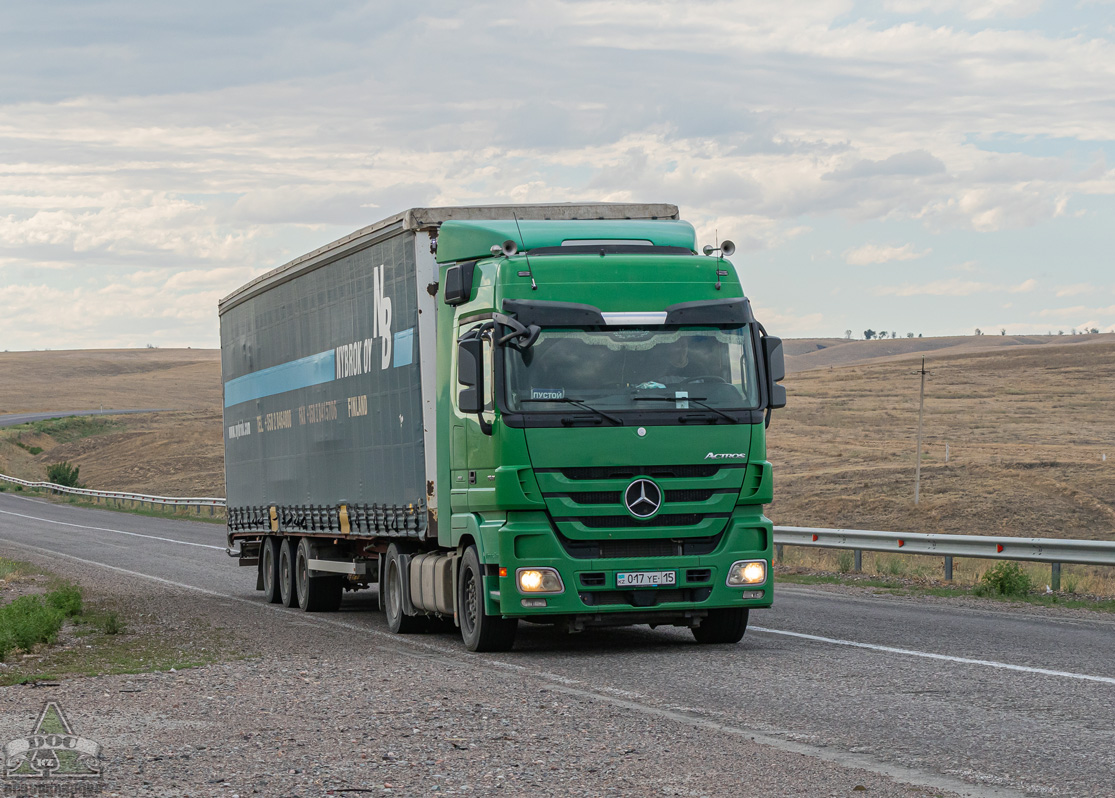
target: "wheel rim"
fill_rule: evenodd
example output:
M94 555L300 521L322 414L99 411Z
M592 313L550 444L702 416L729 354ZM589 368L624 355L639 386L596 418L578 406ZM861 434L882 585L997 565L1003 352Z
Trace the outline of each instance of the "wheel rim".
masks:
M478 598L477 581L474 573L471 569L467 569L465 576L465 610L463 619L466 630L471 634L475 630L476 626L478 607Z
M396 562L392 561L388 567L386 606L386 612L389 618L395 618L399 616L400 612L400 599L398 587L399 581Z
M294 588L293 581L293 576L291 572L291 566L289 558L280 554L279 563L280 587L280 592L285 600Z
M263 565L264 583L265 591L270 594L274 592L274 556L272 547L268 545L264 547L263 558Z
M297 568L299 592L300 598L307 595L308 589L308 565L304 557L300 555L298 558Z

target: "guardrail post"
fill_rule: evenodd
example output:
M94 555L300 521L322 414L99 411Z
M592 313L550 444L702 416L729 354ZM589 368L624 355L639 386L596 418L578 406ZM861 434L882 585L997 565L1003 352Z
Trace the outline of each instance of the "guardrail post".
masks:
M853 550L854 560L854 573L862 573L862 550L858 549Z
M1055 592L1059 592L1061 589L1061 562L1053 562L1051 569L1051 589Z
M951 582L953 579L953 556L944 556L944 579Z
M776 559L779 564L783 561L783 552L784 546L781 544L776 544L775 549Z

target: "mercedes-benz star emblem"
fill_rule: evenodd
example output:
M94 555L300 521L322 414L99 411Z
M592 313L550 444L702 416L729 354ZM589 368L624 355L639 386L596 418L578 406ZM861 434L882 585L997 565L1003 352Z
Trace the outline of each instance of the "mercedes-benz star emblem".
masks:
M648 479L637 479L627 487L624 496L626 506L630 513L637 518L648 518L658 511L662 503L662 495L661 490L655 483Z

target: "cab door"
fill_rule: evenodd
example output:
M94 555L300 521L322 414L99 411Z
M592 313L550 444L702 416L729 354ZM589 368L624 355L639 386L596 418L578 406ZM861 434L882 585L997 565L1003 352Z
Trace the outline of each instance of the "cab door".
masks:
M493 375L493 349L490 320L473 318L460 324L457 329L456 341L468 336L480 336L482 351L480 369L482 386L483 414L462 412L459 405L460 387L459 373L460 357L458 348L454 347L454 383L458 389L454 391L454 403L451 430L451 503L453 512L475 512L494 508L495 448L491 432L495 419Z

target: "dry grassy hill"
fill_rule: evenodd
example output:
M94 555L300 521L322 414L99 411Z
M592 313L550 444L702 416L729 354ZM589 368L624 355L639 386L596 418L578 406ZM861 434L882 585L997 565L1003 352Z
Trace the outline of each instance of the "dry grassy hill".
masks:
M0 431L0 472L28 479L44 479L46 463L67 460L81 467L81 480L94 489L126 490L165 495L224 496L221 408L220 353L215 350L146 349L142 350L84 350L0 353L0 412L98 409L159 408L169 412L37 424L35 430ZM28 448L42 448L41 454L31 455ZM27 449L15 445L15 436Z
M788 408L775 414L770 433L770 455L776 466L776 499L769 511L775 523L910 531L1115 538L1115 335L1022 338L1003 336L873 341L814 340L789 342ZM195 350L140 350L130 351L0 353L0 412L107 407L166 407L172 412L42 426L43 433L21 432L23 449L10 440L16 433L0 431L0 472L42 479L46 463L67 459L81 467L81 478L91 487L180 495L224 495L219 353ZM924 351L930 372L926 390L922 503L912 504L920 356ZM35 445L44 450L35 456L26 451Z
M1115 341L1115 333L1081 335L989 336L966 336L861 340L839 339L789 339L784 346L787 358L787 369L790 373L814 369L864 364L883 360L925 356L929 358L950 357L955 355L998 351L1023 346L1065 346L1095 344Z

